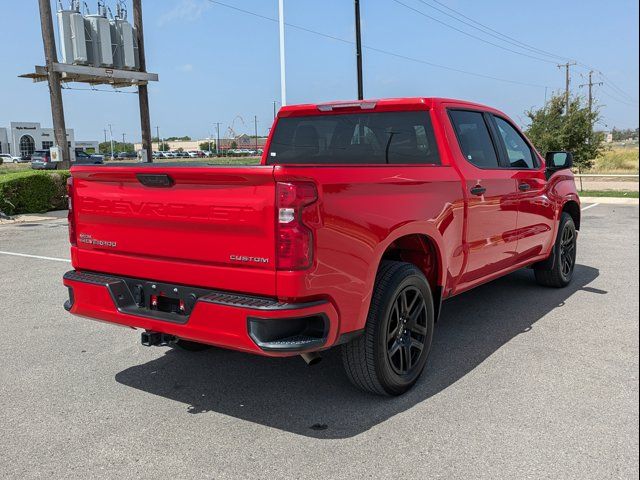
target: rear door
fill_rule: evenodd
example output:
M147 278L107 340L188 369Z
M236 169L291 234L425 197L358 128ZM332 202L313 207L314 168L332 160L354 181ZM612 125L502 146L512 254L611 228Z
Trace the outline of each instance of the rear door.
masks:
M515 234L518 210L517 197L517 183L510 171L504 169L500 151L489 115L479 110L449 108L448 113L458 149L452 148L458 166L463 176L468 197L467 218L467 227L464 242L466 253L466 264L463 275L456 290L460 291L472 287L486 278L509 267L513 264L516 254L517 238Z
M196 286L260 294L275 294L275 186L272 167L167 167L159 164L154 166L78 166L73 169L77 245L73 250L74 266L80 269Z
M518 243L517 248L519 260L535 257L547 251L553 241L553 229L555 214L554 206L547 196L547 180L542 163L535 151L521 132L507 119L494 114L493 119L501 146L508 163L511 174L518 184L517 200L518 204L518 218L517 227Z

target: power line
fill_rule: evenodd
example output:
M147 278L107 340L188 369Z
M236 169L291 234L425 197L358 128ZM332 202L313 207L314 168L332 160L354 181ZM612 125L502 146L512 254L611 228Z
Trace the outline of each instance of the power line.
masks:
M427 14L422 11L417 9L398 0L390 0L422 16L438 23L446 27L454 30L462 34L474 39L515 54L551 64L556 64L556 61L542 58L524 53L490 41L478 36L474 35Z
M484 74L463 70L453 67L437 64L423 60L392 52L373 47L365 46L366 49L398 58L439 68L455 72L498 81L508 83L539 88L549 88L547 85L537 84L502 78Z
M439 8L429 4L424 0L417 0L420 2L460 22L484 33L512 44L533 52L539 54L559 59L566 60L568 57L543 50L521 41L514 38L488 26L448 6L437 0L430 0L463 18L480 26L480 28L469 23L461 20Z
M598 72L608 85L615 91L619 92L619 94L623 97L625 97L630 101L637 104L639 102L620 88L606 75L603 72L599 71Z
M605 83L602 88L601 90L604 95L613 100L622 104L624 104L628 106L637 108L638 105L636 104L631 103L623 99L619 98L618 94L616 94L614 90L612 90L609 86L609 90L607 90L607 84Z
M363 48L371 51L401 59L459 73L478 77L502 82L538 88L548 88L548 86L539 84L514 80L465 70L454 67L438 64L421 59L367 45L363 45ZM285 23L286 26L305 32L350 45L355 45L355 42L328 34L310 29L299 25L289 23ZM279 20L253 12L221 2L217 0L207 0L211 3L218 5L243 13L265 20L277 23Z
M503 33L484 24L446 5L438 0L416 0L421 3L444 14L455 20L493 37L537 54L564 60L571 58L566 56L540 49ZM611 87L615 91L621 96L630 101L637 103L633 96L629 94L624 90L619 87L604 73L585 63L577 61L576 65L589 70L597 71ZM428 1L434 2L439 5L461 17L480 26L480 28L468 22L462 20L448 13L443 10L428 3Z

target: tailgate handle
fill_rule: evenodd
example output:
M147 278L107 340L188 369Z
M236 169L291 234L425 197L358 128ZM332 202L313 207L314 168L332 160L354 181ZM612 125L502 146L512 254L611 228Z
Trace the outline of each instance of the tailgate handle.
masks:
M167 188L172 187L175 183L173 179L169 175L165 174L137 174L136 176L139 182L148 187L157 188Z

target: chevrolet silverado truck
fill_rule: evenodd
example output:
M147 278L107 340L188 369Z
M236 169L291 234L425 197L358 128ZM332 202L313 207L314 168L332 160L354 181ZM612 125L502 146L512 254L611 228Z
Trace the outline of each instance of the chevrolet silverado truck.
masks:
M340 345L347 377L358 387L377 394L399 395L411 388L424 371L442 301L521 268L530 267L539 285L562 288L572 281L581 209L572 173L570 152L548 152L543 159L511 119L499 111L476 103L436 98L410 98L288 106L280 109L259 166L188 164L75 165L68 186L72 270L63 276L70 297L64 306L71 314L142 330L142 344L194 350L214 346L274 357L300 355L309 363L316 363L322 351Z

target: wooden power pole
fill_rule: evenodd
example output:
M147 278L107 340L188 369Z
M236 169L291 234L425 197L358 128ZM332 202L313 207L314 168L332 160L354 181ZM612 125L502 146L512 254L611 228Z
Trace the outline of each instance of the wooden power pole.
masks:
M69 169L71 159L67 137L63 104L62 95L61 74L54 70L54 64L58 63L55 41L50 0L39 0L39 5L42 35L43 40L47 74L50 96L55 143L59 147L62 154L62 160L60 167L64 169Z
M565 114L567 115L569 114L570 100L570 67L577 64L575 62L568 62L565 64L558 65L558 68L566 68L565 75L565 110L566 108Z
M603 82L593 82L593 74L595 73L592 69L588 75L588 83L579 85L580 88L587 86L588 88L588 103L589 113L592 114L593 108L593 86L599 86L603 85Z
M142 144L142 148L146 150L146 163L152 163L152 147L151 126L149 109L148 88L146 84L138 86L139 105L141 122ZM141 0L133 0L133 17L138 46L139 66L141 72L146 72L146 62L144 46L144 38ZM42 2L48 0L39 0Z
M363 83L362 51L360 9L360 0L355 0L355 20L356 42L357 71L358 99L359 100L363 100L364 96Z

